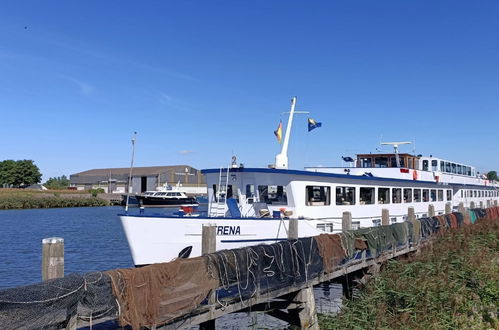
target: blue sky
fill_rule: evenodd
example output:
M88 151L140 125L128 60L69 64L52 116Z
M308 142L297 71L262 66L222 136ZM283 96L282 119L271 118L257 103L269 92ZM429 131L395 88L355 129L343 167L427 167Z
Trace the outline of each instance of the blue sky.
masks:
M305 114L296 117L289 153L291 168L313 165L340 166L342 156L374 151L380 140L416 140L416 152L476 165L480 170L499 170L499 18L499 1L343 1L264 1L3 1L0 5L0 159L33 159L46 178L96 168L129 166L132 131L137 131L136 166L188 164L198 168L218 167L229 163L232 153L247 167L271 164L280 147L273 134L280 120L287 121L281 112L288 111L291 97L298 96L298 110L306 110L324 126L307 134Z

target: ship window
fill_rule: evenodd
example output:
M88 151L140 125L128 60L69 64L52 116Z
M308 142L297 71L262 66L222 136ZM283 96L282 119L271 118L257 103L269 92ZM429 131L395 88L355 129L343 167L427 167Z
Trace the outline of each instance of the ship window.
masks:
M457 174L462 174L462 166L461 165L457 165Z
M471 167L467 167L467 175L470 176L472 175L471 171Z
M447 201L451 201L452 199L452 190L447 190Z
M375 200L375 188L360 187L360 204L374 204Z
M390 203L390 189L388 188L378 188L378 203L381 204L386 204Z
M402 189L398 188L393 188L392 191L392 203L401 203L401 201Z
M396 158L397 157L391 157L390 159L391 167L405 167L405 164L404 157L399 157L399 165L397 165Z
M432 160L431 165L432 163L432 171L438 171L438 161L436 160Z
M354 205L355 203L355 188L353 187L336 187L336 205Z
M317 229L318 229L325 232L329 232L329 233L333 232L333 224L331 223L320 223L322 224L317 224Z
M375 167L380 168L384 168L388 167L388 157L375 157Z
M247 184L246 187L246 198L254 198L255 196L255 186L252 184Z
M360 229L360 221L352 221L351 228L352 230L356 230Z
M370 157L368 158L361 158L361 167L366 168L371 168L372 166L372 158Z
M306 186L306 205L311 206L320 206L329 205L331 204L330 199L330 187L328 186Z
M430 191L430 195L431 201L436 201L437 199L437 194L435 189L433 189Z
M458 173L457 172L457 167L455 163L452 163L451 166L451 172L454 174Z
M446 172L449 173L451 173L451 166L450 162L446 162L445 164L446 168Z
M414 201L417 202L421 202L421 189L414 189Z
M259 185L258 188L260 202L263 202L268 204L279 205L287 205L287 197L286 190L285 186L271 185Z
M429 165L428 160L423 160L423 166L422 170L424 171L428 171L428 169Z
M438 201L443 201L444 199L444 197L443 190L439 189L438 192Z
M422 201L424 202L428 202L429 200L429 190L427 189L423 189L422 197Z
M412 190L410 188L406 188L403 190L404 198L404 203L411 203L412 201Z
M440 170L441 172L445 172L445 163L442 161L440 161Z
M224 194L225 186L222 186L222 188L219 194L219 196L217 196L218 189L218 185L217 184L213 184L213 196L214 196L216 201L218 201L218 197L220 197L222 201L225 197L225 192ZM232 198L233 196L233 190L232 185L227 185L227 198Z
M373 227L380 226L381 226L381 219L374 219L372 220L373 226Z
M474 189L473 196L474 197L476 198L477 196L477 191L475 190Z

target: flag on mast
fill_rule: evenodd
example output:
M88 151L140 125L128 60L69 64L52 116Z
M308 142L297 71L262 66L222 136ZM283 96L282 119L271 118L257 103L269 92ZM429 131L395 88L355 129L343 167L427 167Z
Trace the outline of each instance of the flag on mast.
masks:
M322 123L320 122L318 122L311 118L308 118L308 132L309 132L314 129L322 126Z
M282 137L282 121L280 121L279 125L277 129L277 130L274 131L274 133L279 143L281 143Z

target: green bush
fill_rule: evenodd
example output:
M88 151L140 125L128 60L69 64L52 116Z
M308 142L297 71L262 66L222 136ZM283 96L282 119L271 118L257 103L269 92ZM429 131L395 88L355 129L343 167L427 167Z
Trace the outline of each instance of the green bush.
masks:
M90 189L89 191L92 196L93 197L97 197L99 193L103 193L106 191L102 188L98 188L94 189Z
M0 209L21 209L44 208L80 207L108 206L108 201L94 197L88 198L84 198L56 197L58 196L50 197L39 197L26 194L28 195L15 195L17 196L0 195Z

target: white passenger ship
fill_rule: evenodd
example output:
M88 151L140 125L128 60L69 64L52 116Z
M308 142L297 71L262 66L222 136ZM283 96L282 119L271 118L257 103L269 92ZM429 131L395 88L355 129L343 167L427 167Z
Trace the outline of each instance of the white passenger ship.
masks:
M465 207L490 205L499 199L498 185L481 177L473 166L432 157L424 157L398 152L398 143L394 143L395 153L375 154L359 154L354 162L355 167L308 167L303 170L288 170L287 152L295 108L296 98L293 99L281 153L277 155L275 164L270 168L246 168L234 164L224 169L203 169L208 187L209 207L207 216L190 217L124 214L120 216L134 262L136 266L169 261L186 252L192 256L201 256L201 236L203 224L217 224L217 249L228 249L263 243L271 243L287 238L288 219L297 218L299 237L313 236L321 233L341 231L342 212L351 211L353 229L381 225L382 209L388 209L391 224L407 220L408 207L414 207L417 218L427 216L430 203L434 206L435 214L444 214L446 202L455 209L462 202Z

